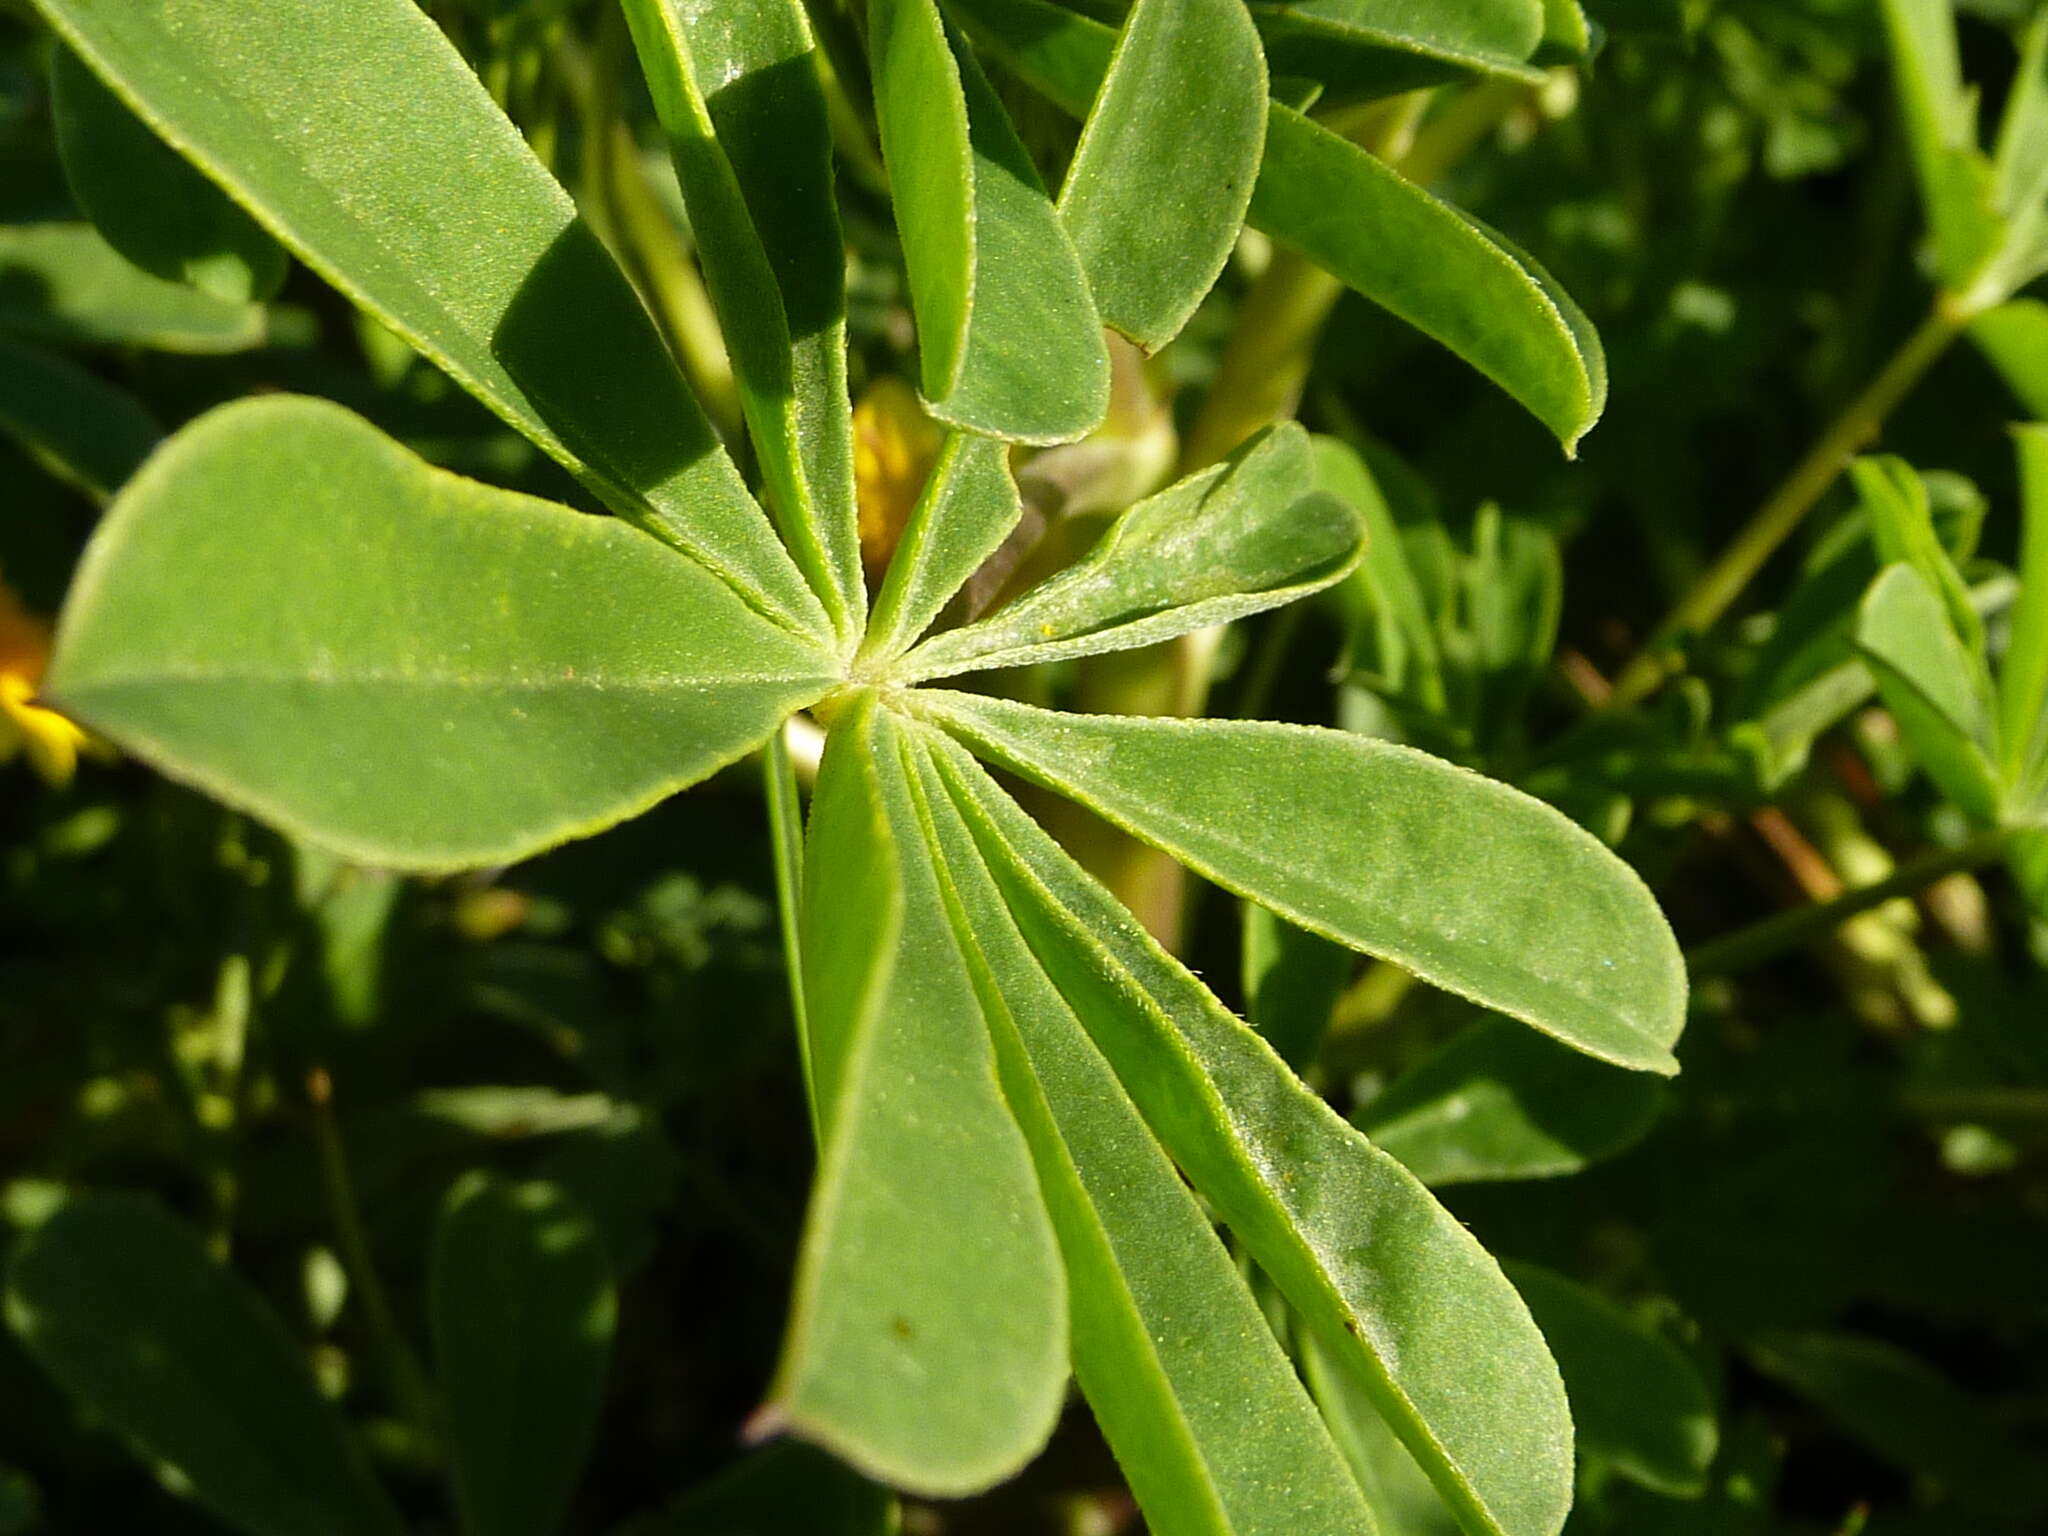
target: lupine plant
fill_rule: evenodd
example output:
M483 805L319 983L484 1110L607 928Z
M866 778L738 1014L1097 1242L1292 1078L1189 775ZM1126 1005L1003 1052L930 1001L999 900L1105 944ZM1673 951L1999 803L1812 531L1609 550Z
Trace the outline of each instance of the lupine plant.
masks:
M1017 46L1085 125L1056 199L1044 187L966 35L1030 35L1029 7L877 0L864 19L876 121L907 271L927 410L951 430L871 605L862 574L828 105L809 23L792 0L625 4L729 347L760 494L744 482L625 279L452 47L410 1L49 4L67 46L66 120L117 245L244 297L274 281L281 242L554 456L616 515L605 519L437 471L338 405L284 397L225 406L165 443L119 493L71 590L43 694L116 746L349 860L433 872L507 862L627 817L767 744L802 710L828 733L805 828L782 781L781 890L819 1158L782 1359L756 1428L799 1435L897 1488L958 1497L1013 1475L1046 1441L1072 1371L1157 1531L1362 1530L1371 1516L1231 1253L1254 1260L1474 1532L1554 1532L1571 1502L1571 1420L1541 1333L1496 1265L1408 1172L1327 1109L1024 812L977 758L1064 795L1273 912L1628 1068L1669 1073L1686 990L1676 946L1642 883L1593 837L1533 799L1411 750L1312 727L1061 714L948 681L1167 641L1328 588L1355 569L1365 534L1299 427L1280 425L1124 511L1081 559L967 622L934 625L1020 522L1010 444L1071 442L1101 425L1111 390L1105 324L1150 351L1174 338L1252 219L1471 357L1573 444L1600 408L1600 354L1581 318L1532 264L1344 139L1273 100L1259 33L1239 0L1142 0L1117 30L1076 18ZM120 1242L118 1208L59 1222L24 1260L14 1305L29 1345L243 1524L279 1530L243 1473L217 1469L70 1329L72 1243ZM168 215L122 206L118 137L156 132L254 217L180 173ZM1362 39L1351 56L1406 80L1441 68L1423 37Z
M2021 1029L1985 1045L1962 1014L2007 986L1991 901L2011 936L2048 920L2048 426L2019 426L2016 491L1984 496L1919 442L1872 441L1965 335L2031 415L2048 414L2048 129L2048 10L2014 18L2011 80L1963 83L2003 26L1895 0L1054 0L18 0L32 111L0 111L9 167L41 112L54 188L0 191L0 450L98 519L79 554L0 585L0 748L55 786L120 774L127 810L35 822L0 874L130 958L153 921L175 961L62 984L148 1018L143 1045L92 1015L58 1088L18 1091L37 1172L0 1183L7 1280L0 1430L55 1416L50 1386L171 1490L137 1506L258 1536L863 1535L1012 1528L1189 1536L1607 1536L1640 1531L2019 1536L2048 1506L2020 1395L1994 1413L1892 1341L2022 1353L2039 1305L1972 1270L1921 1308L1914 1270L2038 1220L2038 1180L1998 1199L2038 1109ZM1714 378L1673 336L1741 341L1763 294L1685 277L1738 224L1733 122L1788 179L1847 159L1862 59L1888 67L1898 143L1857 230L1925 223L1912 270L1851 274L1842 312L1887 310L1881 278L1933 306L1862 382L1857 328L1835 323L1823 428L1731 540L1717 532L1719 471L1657 411ZM615 1342L742 1329L751 1299L696 1273L747 1247L778 1334L683 1432L731 1463L612 1492L611 1392L674 1392L676 1348L637 1362ZM594 925L506 882L581 857L592 882L646 852L663 876ZM1642 446L1598 461L1609 365L1593 323L1551 272L1444 192L1574 255L1572 289L1621 326L1614 414ZM1021 1517L1004 1499L1099 1446L1119 1493ZM1597 543L1636 633L1566 619L1567 561ZM1777 1470L1817 1411L1850 1499L1826 1510ZM634 1006L559 962L565 932L654 999L641 1035L591 1022ZM703 1040L786 1067L790 1098L723 1127L750 1079ZM782 1230L743 1172L790 1147L806 1197ZM1726 893L1731 847L1803 898L1759 919ZM436 1076L414 1012L502 1026ZM35 1529L25 1450L0 1443L0 1536ZM1938 1178L1988 1181L1943 1205L1893 1169L1907 1140L1939 1140ZM634 1094L705 1122L717 1165L678 1152ZM709 889L717 824L759 825L738 884ZM1962 973L1916 932L1918 897L1979 969ZM653 1218L724 1234L659 1263ZM299 1207L322 1207L325 1233L278 1282ZM1871 1524L1867 1455L1912 1475ZM268 1154L283 1126L308 1132L303 1180ZM438 946L438 982L402 989L408 950ZM522 1087L537 1058L592 1092ZM732 992L683 983L743 955ZM1378 421L1346 379L1379 365ZM80 895L65 870L128 858ZM1774 463L1773 412L1741 416ZM1567 543L1597 512L1628 533Z

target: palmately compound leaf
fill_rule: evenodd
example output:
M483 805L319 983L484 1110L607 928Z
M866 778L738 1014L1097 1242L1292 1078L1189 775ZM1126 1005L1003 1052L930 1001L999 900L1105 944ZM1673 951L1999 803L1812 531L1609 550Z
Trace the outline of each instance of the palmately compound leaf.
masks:
M1005 1104L982 1008L942 901L934 857L917 814L902 728L864 696L849 703L829 736L811 814L803 880L804 988L821 1146L783 1354L761 1423L789 1428L885 1483L935 1497L961 1497L1012 1475L1043 1447L1058 1412L1067 1375L1067 1294L1055 1239L1024 1140Z
M1654 899L1631 868L1563 814L1515 790L1409 748L1332 730L1281 724L1056 714L998 698L932 691L912 695L919 705L983 755L1083 804L1222 885L1315 932L1409 968L1425 979L1530 1024L1588 1054L1638 1071L1676 1072L1670 1048L1683 1028L1686 988L1683 959Z
M856 526L851 421L846 372L845 257L833 187L830 127L809 24L798 0L626 0L624 8L679 177L707 286L717 307L771 507L789 545L845 641L856 636L865 599Z
M1314 486L1315 471L1305 432L1291 422L1269 430L1224 463L1190 477L1123 512L1086 556L977 624L935 636L890 670L897 680L919 680L1134 648L1285 604L1340 581L1356 564L1364 548L1360 522L1348 505Z
M1265 56L1243 0L1139 0L1131 9L1061 189L1058 212L1071 235L1103 320L1151 352L1172 341L1215 281L1238 238L1262 156L1266 123L1267 78Z
M297 1344L245 1281L209 1256L200 1235L148 1198L126 1193L78 1196L18 1242L8 1268L5 1316L30 1354L86 1409L185 1478L197 1499L245 1536L399 1536L405 1528L348 1439L339 1413L320 1394Z
M1109 357L1079 258L1001 102L970 51L954 36L931 0L870 0L869 39L878 120L918 330L924 392L933 415L957 427L1015 441L1049 443L1078 439L1100 423L1109 405Z
M1340 136L1279 103L1271 104L1264 155L1248 217L1251 224L1323 266L1350 287L1442 344L1502 387L1556 434L1569 452L1602 415L1607 393L1606 367L1598 336L1580 309L1539 265L1510 244ZM1110 27L1045 0L948 0L949 9L975 37L1035 89L1075 116L1086 114L1109 67L1117 36Z
M111 245L136 266L166 280L187 283L228 303L270 299L282 283L289 263L284 250L261 227L152 132L69 49L56 48L51 61L51 115L65 174L76 201Z
M1563 1387L1529 1312L1493 1260L1413 1176L1342 1120L1295 1076L1256 1033L1233 1016L954 744L945 743L939 762L1023 936L1167 1152L1392 1427L1473 1536L1555 1536L1571 1503L1572 1433Z
M659 532L790 625L825 634L830 622L721 446L636 295L570 201L438 27L413 0L38 0L39 9L72 49L157 133L185 154L305 262L585 481L615 511Z
M764 619L701 565L624 523L488 487L436 470L337 405L274 396L222 407L179 433L128 483L90 545L62 615L45 689L61 707L160 770L362 863L432 870L505 862L628 817L740 756L831 686L836 665L823 648Z
M616 1315L611 1266L598 1225L574 1200L550 1183L515 1184L479 1175L462 1180L451 1192L436 1228L428 1286L440 1383L444 1392L453 1482L469 1536L555 1536L595 1432Z
M941 856L948 896L991 1025L1006 1095L1033 1153L1070 1279L1074 1372L1153 1529L1168 1536L1268 1536L1369 1530L1370 1520L1336 1450L1237 1268L1079 1018L1024 940L965 820L980 815L971 797L959 800L932 753L948 747L919 727L920 805Z

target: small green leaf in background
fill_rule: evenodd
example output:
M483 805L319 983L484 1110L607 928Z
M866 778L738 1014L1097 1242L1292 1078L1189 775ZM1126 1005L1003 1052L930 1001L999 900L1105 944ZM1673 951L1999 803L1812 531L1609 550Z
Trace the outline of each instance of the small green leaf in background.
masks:
M927 731L919 753L923 809L933 830L993 1034L1006 1094L1033 1152L1068 1271L1075 1375L1152 1528L1166 1536L1246 1536L1264 1532L1357 1530L1365 1517L1342 1464L1240 1272L1083 1024L1028 945L963 819L976 815L971 798L955 799L951 780L930 754L959 751Z
M0 340L0 430L15 438L44 467L97 501L106 501L132 474L162 435L156 422L139 400L62 356Z
M795 1441L782 1441L754 1451L705 1484L683 1496L662 1513L630 1522L614 1536L893 1536L897 1528L896 1500L886 1491L820 1451Z
M1983 624L1971 601L1968 589L1935 526L1931 499L1925 480L1907 462L1890 456L1856 460L1851 466L1851 478L1870 521L1872 540L1881 564L1908 563L1914 567L1928 587L1940 597L1949 627L1986 688Z
M0 226L0 335L10 334L50 344L89 347L138 347L177 353L212 354L239 352L262 346L269 338L269 316L262 305L230 301L146 273L123 258L90 225L53 223Z
M1414 697L1427 710L1442 712L1446 700L1437 628L1422 587L1408 558L1399 525L1373 474L1357 451L1336 438L1314 438L1316 483L1357 510L1365 527L1365 555L1348 582L1361 594L1373 628L1373 652L1381 682L1394 694Z
M1000 548L1021 520L1022 505L1008 466L1008 448L1002 441L956 432L948 438L903 531L875 604L860 659L866 665L890 662L916 642L965 583Z
M700 565L626 524L481 485L432 468L338 405L277 395L228 405L187 427L127 486L89 547L63 616L45 689L64 708L150 763L360 863L418 869L501 863L629 816L742 755L831 684L832 658L761 617Z
M679 0L626 0L624 8L681 184L699 257L731 357L768 499L788 544L845 641L856 634L865 598L856 529L850 408L847 389L843 242L833 195L830 131L808 26L796 0L730 0L713 7Z
M793 628L826 633L828 619L721 446L632 287L445 35L412 0L351 0L347 6L299 2L284 16L253 17L246 0L35 0L46 20L140 118L183 151L310 266L587 483L614 511L656 529ZM0 295L6 290L7 246L0 241Z
M781 1360L759 1425L788 1428L890 1485L938 1497L963 1496L1011 1476L1043 1447L1059 1409L1067 1374L1067 1295L1056 1244L1024 1140L1005 1105L981 1007L942 902L933 856L918 820L901 727L864 696L849 705L830 733L813 803L803 876L804 988L822 1141Z
M1268 723L1058 715L997 698L932 691L913 696L946 727L1005 766L1082 803L1214 881L1318 933L1405 966L1435 984L1523 1020L1589 1054L1639 1071L1676 1072L1669 1048L1683 1028L1686 988L1682 959L1657 904L1631 868L1563 815L1517 791L1405 747L1334 731Z
M289 263L284 249L217 188L144 125L68 48L56 48L51 65L52 117L66 177L77 203L109 243L134 265L165 280L189 284L227 303L271 298L282 284Z
M1842 1334L1780 1332L1754 1342L1748 1353L1759 1368L1822 1409L1851 1436L1890 1461L1934 1483L1966 1509L2019 1518L2036 1517L2048 1508L2048 1482L2040 1457L2012 1440L1989 1405L1967 1394L1917 1358L1881 1341Z
M1968 653L1952 628L1942 600L1913 564L1888 565L1862 602L1855 642L1877 681L1879 693L1930 778L1966 813L1986 824L1998 820L2001 799L1995 771L1986 750L1991 726L1990 702L1981 679L1982 661Z
M1288 922L1253 902L1242 903L1242 970L1247 1019L1289 1065L1299 1070L1315 1059L1328 1032L1333 1011L1350 978L1355 962L1351 952L1330 940Z
M1474 1022L1353 1113L1353 1122L1428 1185L1557 1177L1573 1173L1640 1141L1660 1110L1668 1091L1660 1081L1595 1061L1504 1019Z
M1022 933L1163 1146L1249 1254L1366 1392L1474 1536L1556 1536L1571 1502L1571 1429L1562 1384L1521 1299L1475 1239L1407 1172L1336 1115L1252 1030L1231 1015L957 746L943 746L948 777Z
M2024 226L2040 218L2043 202L2048 199L2048 13L2036 13L2023 28L2019 63L2006 101L1994 154L1997 206L2007 217Z
M1392 6L1372 0L1250 0L1275 75L1295 76L1324 84L1330 106L1375 98L1477 74L1532 80L1538 73L1524 63L1544 37L1544 0L1468 0L1458 5Z
M296 1344L246 1282L211 1258L198 1234L150 1199L128 1193L78 1196L19 1242L8 1266L7 1323L33 1357L87 1410L181 1473L197 1499L246 1536L396 1536L405 1529L348 1440L338 1413L319 1393Z
M1602 1464L1649 1489L1676 1497L1694 1497L1704 1492L1719 1440L1713 1404L1695 1366L1678 1347L1639 1324L1601 1294L1552 1271L1527 1263L1508 1263L1504 1269L1522 1295L1557 1360L1569 1396L1580 1459Z
M1995 253L2007 229L1997 210L1993 167L1977 147L1976 98L1963 85L1950 0L1883 0L1882 9L1889 38L1901 110L1935 248L1937 273L1951 292L1967 286Z
M1254 224L1330 271L1347 285L1439 342L1511 394L1556 435L1569 456L1600 417L1607 398L1606 362L1597 334L1575 302L1533 261L1507 241L1401 176L1367 151L1288 108L1274 104L1262 169L1249 217Z
M920 343L924 393L933 416L952 425L1018 442L1049 443L1077 440L1100 423L1109 406L1109 357L1079 258L1012 124L971 51L954 38L932 0L871 0L869 39L883 154L890 173Z
M559 1189L544 1183L512 1184L476 1174L460 1182L450 1193L435 1233L429 1284L436 1359L445 1400L453 1481L467 1536L550 1536L559 1529L595 1431L616 1316L611 1264L592 1218Z
M1557 435L1569 453L1603 413L1607 390L1606 365L1597 334L1575 303L1526 255L1357 146L1276 102L1270 107L1265 152L1248 217L1253 225L1314 261L1366 297L1444 345L1508 392ZM950 10L1022 78L1070 114L1086 115L1109 68L1116 36L1108 27L1043 0L950 0ZM1541 23L1540 7L1526 4L1532 48Z
M1243 0L1136 0L1060 191L1059 212L1074 242L1103 321L1153 352L1174 338L1221 272L1243 223L1265 143L1267 90L1265 56Z
M911 652L891 673L900 680L918 680L1135 648L1291 602L1342 579L1361 556L1362 538L1358 518L1343 502L1315 488L1307 435L1290 422L1265 432L1225 462L1188 478L1124 511L1083 558L979 623L939 635Z
M2017 573L2020 585L2009 618L2008 638L1997 684L1998 738L2001 776L2020 807L2037 806L2048 787L2048 426L2037 423L2016 428L2023 520Z

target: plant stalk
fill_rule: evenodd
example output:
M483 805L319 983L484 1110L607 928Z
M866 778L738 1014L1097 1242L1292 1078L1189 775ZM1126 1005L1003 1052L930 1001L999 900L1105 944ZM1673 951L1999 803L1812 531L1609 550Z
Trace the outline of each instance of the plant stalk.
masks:
M1884 421L1968 324L1968 309L1944 297L1859 395L1841 412L1713 565L1701 575L1616 679L1611 704L1624 707L1645 699L1673 670L1671 648L1682 636L1708 628L1724 614L1762 567L1794 531L1858 453L1877 435Z
M309 1069L305 1082L321 1174L340 1255L355 1292L361 1298L366 1324L379 1353L393 1403L427 1448L439 1446L438 1417L423 1368L400 1328L372 1258L332 1105L332 1078L323 1066Z
M2014 833L2009 828L1986 831L1955 848L1935 850L1901 865L1886 879L1844 891L1837 897L1780 913L1694 949L1686 959L1693 979L1741 972L1830 934L1850 919L1901 897L1910 897L1939 880L1989 865L2003 856Z

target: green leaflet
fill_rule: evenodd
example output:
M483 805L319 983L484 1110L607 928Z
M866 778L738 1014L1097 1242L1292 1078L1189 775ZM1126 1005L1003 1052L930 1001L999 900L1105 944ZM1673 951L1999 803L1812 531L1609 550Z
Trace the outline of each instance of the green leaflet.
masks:
M2008 638L1997 685L1999 764L2003 783L2021 805L2035 804L2048 786L2048 426L2033 424L2015 428L2021 486L2023 523L2018 567L2019 587L2009 621Z
M890 673L896 681L916 681L974 670L1023 665L1143 646L1290 602L1341 580L1360 559L1363 540L1358 518L1344 502L1316 488L1307 435L1293 423L1269 429L1221 464L1185 479L1123 512L1088 555L975 625L938 635L910 652Z
M1219 275L1239 235L1263 151L1267 88L1265 55L1242 0L1137 0L1127 19L1060 192L1059 214L1072 237L1102 319L1151 352L1173 340Z
M1592 1060L1504 1020L1484 1020L1467 1027L1354 1113L1353 1122L1431 1187L1467 1182L1548 1178L1572 1173L1640 1141L1663 1105L1665 1084Z
M1373 1147L1296 1078L1262 1041L1146 935L1130 915L955 747L942 759L955 792L975 805L974 833L1025 938L1169 1154L1387 1419L1474 1536L1553 1536L1563 1522L1571 1496L1571 1432L1562 1386L1527 1310L1485 1250L1398 1163Z
M869 45L882 151L889 170L920 343L924 392L933 416L961 428L1015 441L1049 443L1077 440L1101 422L1109 404L1109 358L1080 260L998 98L969 50L955 41L932 0L870 0Z
M1547 273L1495 234L1403 178L1368 153L1276 102L1270 106L1265 153L1248 216L1252 224L1312 259L1365 296L1450 349L1511 394L1557 435L1569 453L1602 413L1607 387L1604 355L1590 322ZM1028 83L1069 113L1085 114L1109 65L1115 34L1105 26L1042 0L946 0L968 29Z
M1940 598L1914 565L1900 563L1887 566L1872 586L1859 611L1856 645L1876 678L1879 693L1927 774L1956 805L1981 823L1996 822L2001 811L1997 776L1984 749L1990 738L1991 702L1981 678L1982 662L1963 648Z
M513 1184L473 1174L452 1190L435 1231L429 1286L436 1356L445 1399L453 1481L469 1536L552 1536L559 1528L595 1430L616 1314L611 1268L599 1230L588 1215L558 1188L544 1183Z
M1344 501L1360 513L1365 535L1363 560L1348 581L1363 597L1373 628L1374 651L1383 684L1393 693L1415 697L1426 708L1440 715L1447 704L1440 645L1435 621L1405 549L1400 527L1370 470L1356 452L1336 438L1314 438L1316 484Z
M992 1029L1006 1094L1033 1152L1069 1274L1075 1374L1151 1525L1164 1536L1278 1536L1371 1528L1343 1464L1238 1270L1083 1025L1020 934L965 822L982 819L975 801L929 755L947 744L928 736L919 754L926 827L941 855L956 929L968 936L970 961Z
M41 464L97 501L104 501L129 477L159 439L160 428L136 397L103 381L62 356L0 341L0 429L18 440Z
M830 129L809 26L796 0L625 0L624 9L676 164L707 285L716 303L766 488L786 541L846 643L855 639L865 599L856 524L846 360L844 251L833 190Z
M262 346L269 338L269 320L263 306L229 301L147 274L117 254L91 226L80 224L0 225L0 331L60 345L138 347L179 353L212 354L239 352Z
M1373 1512L1377 1530L1388 1536L1460 1536L1460 1525L1421 1468L1379 1414L1363 1387L1342 1369L1297 1316L1293 1330L1294 1346L1305 1380L1366 1501Z
M1278 917L1254 902L1241 903L1241 966L1247 1018L1287 1064L1299 1070L1315 1060L1328 1033L1333 1011L1352 975L1356 960L1347 949Z
M397 1536L405 1529L348 1440L339 1414L319 1393L295 1343L247 1283L208 1256L200 1236L149 1199L129 1193L76 1197L16 1245L8 1270L6 1310L8 1324L32 1356L85 1408L187 1479L197 1499L246 1536Z
M1975 316L1969 327L1969 334L2004 379L2031 418L2048 418L2048 302L2033 298L2017 298Z
M228 304L268 299L281 287L289 262L283 249L243 212L144 125L71 51L61 47L54 50L51 68L51 112L66 176L76 201L111 245L136 266L168 281L190 284Z
M1524 62L1544 38L1544 7L1540 0L1468 0L1452 4L1392 6L1372 0L1249 0L1273 73L1321 82L1327 89L1326 105L1378 98L1476 73L1531 80L1541 76Z
M2007 218L2024 223L2037 217L2048 194L2048 13L2037 13L2023 30L2020 60L2007 99L1994 154L1995 197L1998 208Z
M1250 219L1261 229L1323 266L1351 287L1442 344L1512 395L1556 435L1569 455L1602 414L1608 389L1604 354L1590 321L1544 270L1504 239L1400 175L1363 149L1276 103Z
M827 619L718 442L636 296L574 208L431 19L407 0L37 0L41 11L74 50L163 138L189 157L303 260L592 486L615 510L658 530L792 628L822 633Z
M1901 111L1932 235L1939 278L1950 293L1968 290L1995 258L2023 254L2001 250L2011 228L2000 212L2000 186L1992 164L1977 148L1976 97L1962 82L1950 0L1882 0Z
M919 825L901 728L865 696L849 705L831 733L813 802L804 873L803 915L806 1009L822 1142L785 1345L762 1423L786 1426L883 1482L935 1497L964 1496L1010 1476L1041 1449L1058 1413L1067 1372L1067 1302L1058 1253L1025 1144L1003 1101L980 1003L945 914L931 853Z
M62 616L46 690L68 710L155 767L362 863L422 870L505 862L634 814L745 752L831 685L832 658L758 616L701 566L626 525L477 484L434 469L347 412L325 402L272 396L227 406L190 425L153 457L116 502L88 550Z
M1557 1360L1569 1396L1580 1458L1605 1465L1643 1486L1676 1497L1694 1497L1704 1492L1719 1440L1713 1405L1696 1367L1678 1347L1640 1325L1601 1294L1540 1266L1513 1262L1505 1270L1522 1295Z
M1921 476L1904 460L1889 456L1856 460L1850 467L1852 480L1870 520L1873 541L1880 563L1909 562L1942 601L1948 624L1981 674L1985 644L1983 624L1971 601L1967 586L1936 530L1928 490ZM1988 676L1979 679L1988 688Z
M1082 803L1224 886L1330 938L1399 963L1439 986L1516 1017L1593 1056L1642 1071L1675 1072L1669 1049L1683 1027L1686 989L1682 960L1655 901L1629 866L1557 811L1507 787L1404 747L1335 731L1269 723L1058 715L1000 699L934 691L910 697L983 754Z
M998 440L956 432L950 435L901 537L878 597L859 659L864 667L879 667L892 662L933 623L950 600L1017 527L1023 513L1018 491L1009 471L1007 446Z

